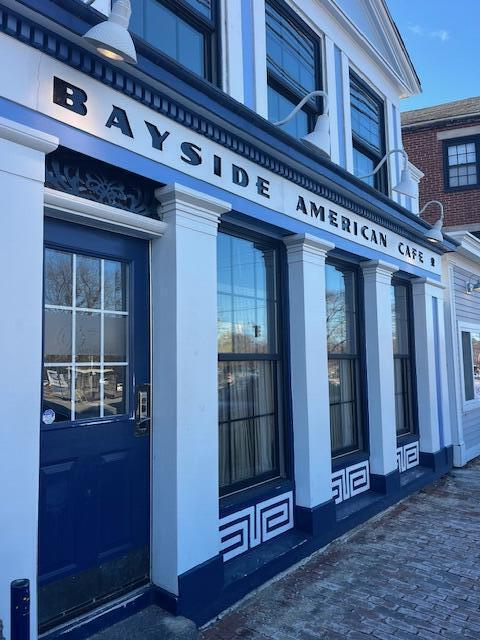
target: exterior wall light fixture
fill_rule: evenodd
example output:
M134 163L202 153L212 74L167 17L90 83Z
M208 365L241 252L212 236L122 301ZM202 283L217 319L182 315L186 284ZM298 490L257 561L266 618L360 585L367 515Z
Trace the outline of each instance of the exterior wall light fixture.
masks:
M408 156L406 152L402 147L397 149L393 149L386 153L372 172L362 176L358 176L360 180L375 175L386 161L388 157L394 153L401 153L404 159L404 164L399 183L392 187L392 190L412 198L416 198L418 194L418 184L412 176L409 164Z
M288 116L283 119L273 123L274 125L279 126L284 124L293 118L297 113L310 98L320 96L324 98L324 109L322 114L318 116L315 125L314 130L302 137L302 141L320 151L325 155L330 157L330 130L328 100L328 95L325 91L319 90L308 93L290 113Z
M131 7L130 0L116 0L112 7L111 12L107 20L100 23L91 28L83 37L89 42L94 45L99 53L105 57L118 61L125 61L134 64L137 62L135 47L131 36L128 30L129 22L131 14Z
M435 244L443 241L443 235L441 230L443 225L444 219L444 209L443 205L440 201L436 200L429 200L423 207L418 214L421 215L430 204L437 204L440 209L440 217L429 230L428 228L424 233L424 237L431 242Z
M474 283L469 281L466 285L466 291L469 295L473 292L480 292L480 279L476 279L478 280Z

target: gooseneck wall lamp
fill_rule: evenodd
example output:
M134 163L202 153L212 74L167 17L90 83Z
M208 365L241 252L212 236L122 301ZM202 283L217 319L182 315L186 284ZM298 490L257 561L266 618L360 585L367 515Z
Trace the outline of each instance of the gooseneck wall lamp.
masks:
M440 212L440 217L429 230L428 228L424 233L424 237L431 242L436 244L443 241L443 235L441 230L443 225L444 219L444 209L443 205L440 201L436 200L430 200L422 208L419 213L420 217L429 205L434 204L438 205Z
M393 190L399 193L413 198L417 197L418 191L418 183L413 178L409 166L408 156L406 152L402 147L397 149L393 149L386 153L372 172L358 177L362 179L373 176L379 171L390 155L397 153L402 154L404 161L404 165L402 169L399 183L392 187Z
M83 37L89 42L94 45L99 53L105 57L118 61L125 61L134 64L137 62L135 47L131 36L128 30L129 22L131 14L131 7L130 0L116 0L113 5L108 19L92 27Z
M324 109L322 114L318 116L315 125L314 130L302 137L302 141L319 150L330 158L330 130L328 102L328 95L325 91L317 90L307 94L289 114L284 118L272 124L279 126L284 124L292 119L310 98L315 97L323 97L324 101Z

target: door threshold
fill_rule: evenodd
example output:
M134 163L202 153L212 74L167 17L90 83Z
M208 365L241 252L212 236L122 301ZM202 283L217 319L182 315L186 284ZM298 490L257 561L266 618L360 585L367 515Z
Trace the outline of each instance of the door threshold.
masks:
M154 599L154 591L150 582L92 610L46 631L38 636L39 640L55 640L59 639L82 640L107 627L126 618L153 603Z

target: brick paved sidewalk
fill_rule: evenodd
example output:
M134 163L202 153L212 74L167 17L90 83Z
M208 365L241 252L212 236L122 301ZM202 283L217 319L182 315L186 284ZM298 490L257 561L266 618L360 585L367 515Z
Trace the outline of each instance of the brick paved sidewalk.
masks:
M331 544L326 550L318 552L296 569L243 601L241 605L202 632L202 640L313 640L318 638L385 639L480 638L480 460L462 469L456 469L447 477L411 496L381 515Z

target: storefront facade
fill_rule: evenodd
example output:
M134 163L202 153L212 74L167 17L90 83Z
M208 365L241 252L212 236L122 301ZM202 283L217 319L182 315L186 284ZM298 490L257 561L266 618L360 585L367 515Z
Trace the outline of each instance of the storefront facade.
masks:
M190 71L149 51L148 17L132 23L142 36L138 68L112 63L92 52L79 37L100 16L73 0L60 9L56 2L3 3L0 48L14 63L1 69L0 174L4 204L3 299L10 300L2 319L6 427L1 434L0 487L12 487L2 495L0 611L9 634L10 582L23 577L31 581L31 636L99 628L151 600L202 623L276 573L446 471L451 467L451 438L446 373L441 256L457 243L429 244L424 235L429 226L403 206L410 203L390 191L401 170L395 159L369 186L355 177L400 143L398 111L401 77L414 74L404 58L395 74L354 37L344 43L338 16L308 6L312 25L325 21L325 35L299 27L293 4L268 3L259 27L257 11L249 17L247 3L206 3L207 20L194 16L207 51L243 42L242 75L233 73L237 60L194 68L199 61L189 50L181 61ZM274 71L277 25L306 34L303 44L324 50L323 86L329 86L331 161L297 141L298 131L281 131L264 118L282 116L282 87ZM248 36L259 46L262 32L269 64L248 57ZM229 95L209 85L223 75ZM221 11L226 11L226 31L215 34ZM366 85L366 75L375 81L385 103ZM388 14L376 18L387 28ZM242 35L234 29L241 16Z

